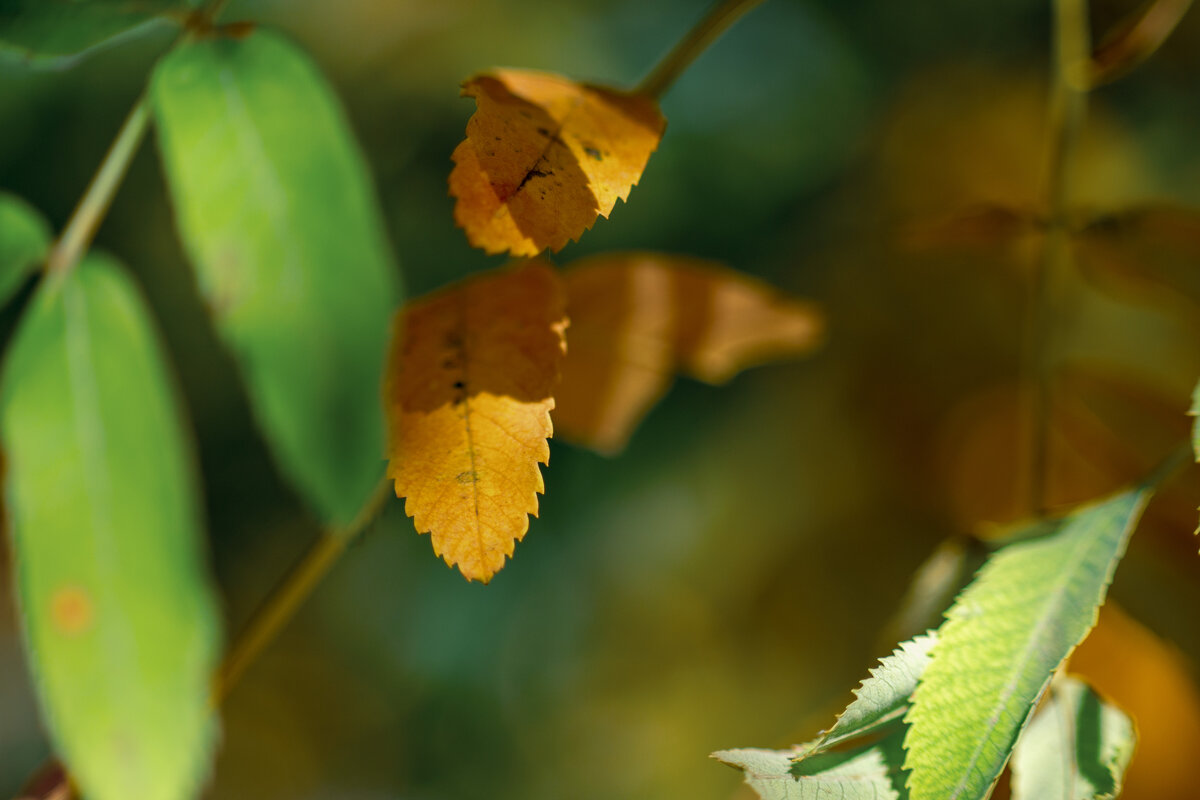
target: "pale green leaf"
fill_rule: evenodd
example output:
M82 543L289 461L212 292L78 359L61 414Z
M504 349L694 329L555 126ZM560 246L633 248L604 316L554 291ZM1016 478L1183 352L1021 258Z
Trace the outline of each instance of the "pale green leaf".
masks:
M1112 576L1146 500L1145 492L1130 492L1080 510L1055 524L1045 537L1015 542L994 554L948 612L906 718L910 728L905 741L913 800L977 800L986 796L1005 765L1020 732L1055 671L1093 625Z
M158 22L182 20L189 10L189 3L180 0L25 0L13 0L8 3L0 3L0 55L41 67L66 67L90 51L130 36L134 36Z
M900 725L892 734L874 743L844 752L828 752L797 762L792 760L809 747L803 745L791 750L775 751L749 748L713 752L712 757L743 771L746 783L764 800L907 800L902 773L903 752L902 745L904 730Z
M0 307L7 302L44 259L51 240L50 226L38 212L18 197L0 191Z
M209 38L186 43L161 60L152 81L152 98L178 226L218 330L237 357L256 416L281 467L329 524L351 521L383 475L384 430L380 389L391 314L398 302L397 277L365 165L335 97L313 64L299 49L275 34L259 31L240 39Z
M1192 403L1189 414L1197 418L1193 423L1192 438L1194 458L1200 462L1200 384L1197 385L1193 392Z
M43 284L25 314L0 377L0 430L7 460L6 493L16 568L16 585L31 669L53 744L86 796L95 800L181 800L194 796L208 764L217 726L207 703L219 636L214 600L206 574L192 456L157 338L137 290L115 263L92 255L59 284Z
M869 676L854 692L856 698L839 716L835 724L820 741L816 751L824 751L849 739L870 733L902 717L908 709L909 699L929 661L929 653L937 641L936 634L930 633L901 644L891 655L882 659L879 665L869 671Z
M1082 681L1063 675L1053 682L1049 696L1018 741L1013 754L1013 776L1012 787L1014 800L1113 800L1120 795L1124 774L1133 755L1136 743L1136 734L1132 720L1122 711L1099 696Z

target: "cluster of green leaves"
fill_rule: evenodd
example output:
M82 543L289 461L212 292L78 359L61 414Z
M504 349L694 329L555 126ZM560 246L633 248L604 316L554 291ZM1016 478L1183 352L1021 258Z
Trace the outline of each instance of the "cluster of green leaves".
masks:
M946 621L937 631L905 643L874 670L832 728L816 741L786 751L728 750L713 756L746 772L746 781L766 800L817 798L839 790L844 797L979 800L988 796L1011 756L1014 764L1014 797L1095 800L1116 797L1136 739L1131 720L1079 681L1058 673L1069 654L1095 624L1098 609L1146 500L1145 491L1132 491L1080 510L1056 523L1041 523L1015 536L1013 542L997 550L946 613ZM1047 689L1052 695L1039 708Z
M0 429L6 454L6 502L17 565L16 580L29 661L55 750L87 797L171 799L193 796L207 772L218 730L211 695L220 642L216 594L209 578L192 444L152 314L125 268L111 256L90 253L43 275L26 307L0 377ZM146 102L155 125L178 227L215 327L240 366L250 402L279 465L327 527L348 526L383 477L383 422L379 391L392 312L400 300L396 268L386 240L367 170L335 96L306 53L271 31L215 31L180 1L64 3L52 0L0 12L0 54L37 66L68 66L85 51L161 21L190 22L188 31L154 69ZM0 302L11 299L50 256L51 229L35 210L16 198L0 194Z

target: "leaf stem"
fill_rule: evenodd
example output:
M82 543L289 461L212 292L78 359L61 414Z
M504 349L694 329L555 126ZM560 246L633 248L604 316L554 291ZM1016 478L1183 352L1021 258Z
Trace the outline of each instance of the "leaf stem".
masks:
M220 705L236 685L244 672L276 637L338 560L350 543L377 517L390 493L390 482L385 479L380 482L356 518L346 527L325 529L300 560L270 593L232 645L218 671L210 700L214 707Z
M79 261L90 245L106 215L149 126L150 114L148 91L143 91L131 110L62 232L52 246L47 257L44 270L48 277L59 280L67 275ZM206 25L212 23L227 4L229 0L212 0L196 13L196 18ZM190 24L173 44L172 49L190 35Z
M50 250L45 266L45 274L57 279L66 275L78 262L91 243L147 131L150 117L148 95L144 91L131 110L63 231Z
M762 0L721 0L652 70L635 89L636 93L657 99L666 92L698 56L702 53L727 29L742 16L764 1Z
M1047 225L1041 258L1034 268L1032 278L1027 359L1032 375L1033 391L1031 425L1029 503L1032 513L1038 517L1046 516L1049 455L1049 440L1054 372L1052 359L1047 346L1052 326L1052 281L1069 267L1072 258L1068 214L1075 153L1087 108L1087 88L1076 79L1091 57L1087 0L1054 0L1054 64L1049 116L1049 143L1046 208Z

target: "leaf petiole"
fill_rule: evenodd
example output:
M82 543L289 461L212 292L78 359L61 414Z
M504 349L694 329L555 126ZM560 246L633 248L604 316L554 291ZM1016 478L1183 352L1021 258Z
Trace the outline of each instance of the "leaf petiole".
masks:
M687 34L653 69L635 89L635 93L657 99L666 92L699 55L705 51L720 35L742 16L764 1L762 0L722 0L699 22Z

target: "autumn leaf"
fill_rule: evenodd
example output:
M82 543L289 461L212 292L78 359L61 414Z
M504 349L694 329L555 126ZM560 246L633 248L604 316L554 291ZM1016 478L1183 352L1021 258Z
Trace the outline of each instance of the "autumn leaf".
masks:
M537 494L545 490L538 463L548 464L553 395L564 350L565 312L561 281L553 268L535 260L518 267L478 276L408 307L397 317L388 372L389 474L419 532L431 532L435 552L469 579L488 582L527 532L529 514L537 515Z
M608 454L620 450L639 421L668 388L677 371L712 384L724 383L745 367L810 352L819 342L823 322L814 305L786 298L767 284L709 261L651 253L632 253L598 256L580 260L564 272L571 324L569 353L563 364L563 380L556 394L555 423L562 436Z
M618 198L624 200L638 181L666 126L655 100L645 96L575 82L554 74L501 68L468 80L463 86L463 95L475 98L478 108L467 124L467 137L453 152L455 167L449 178L450 192L457 200L453 216L472 244L490 253L509 252L516 256L536 256L547 248L556 252L590 228L598 216L609 217Z

